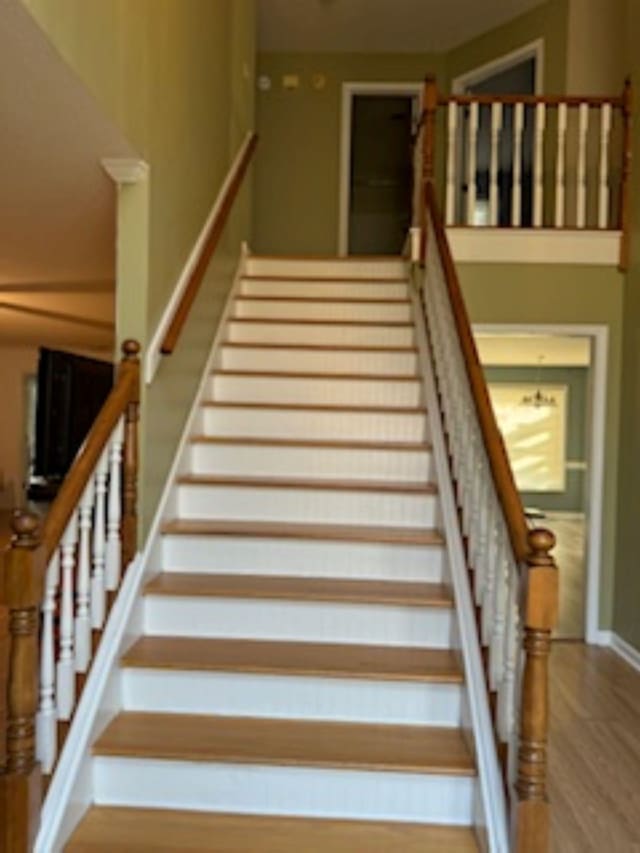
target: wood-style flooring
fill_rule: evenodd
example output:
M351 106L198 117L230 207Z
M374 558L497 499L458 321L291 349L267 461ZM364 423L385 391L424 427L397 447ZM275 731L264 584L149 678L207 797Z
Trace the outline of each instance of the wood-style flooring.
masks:
M611 650L591 647L578 643L555 641L551 657L551 724L549 759L552 838L552 853L640 853L640 675Z

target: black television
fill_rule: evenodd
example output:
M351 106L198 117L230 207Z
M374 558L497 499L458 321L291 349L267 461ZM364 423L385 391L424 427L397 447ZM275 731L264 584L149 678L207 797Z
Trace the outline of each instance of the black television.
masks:
M36 406L35 450L29 488L29 497L33 500L51 500L70 467L74 458L112 387L114 374L112 363L41 347L39 353Z

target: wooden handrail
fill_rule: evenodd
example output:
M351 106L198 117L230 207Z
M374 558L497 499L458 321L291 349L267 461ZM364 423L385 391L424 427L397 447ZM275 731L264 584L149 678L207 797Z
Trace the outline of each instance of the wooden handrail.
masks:
M437 201L433 180L425 183L425 205L431 216L442 263L447 288L476 411L480 425L496 491L505 517L514 554L519 563L524 562L529 554L529 548L527 540L528 530L521 499L518 493L502 436L497 424L477 350L464 300Z
M253 156L258 140L257 134L253 133L245 150L236 172L222 201L218 214L212 223L206 238L204 245L188 281L187 285L180 301L175 311L168 329L161 343L160 352L164 355L172 354L177 344L180 335L200 288L210 261L217 247L245 174Z
M617 108L623 108L624 101L622 96L585 96L551 95L479 94L466 94L462 95L442 95L438 97L438 106L444 106L453 103L463 106L472 104L487 105L498 103L505 105L522 104L526 106L535 106L542 104L552 107L563 105L570 107L578 107L584 104L590 107L600 107L607 105Z
M136 341L126 340L122 347L123 357L115 384L94 422L59 491L43 523L41 540L45 553L45 562L48 563L59 542L73 512L76 508L91 475L118 421L126 412L129 405L133 402L137 404L138 397L140 344Z

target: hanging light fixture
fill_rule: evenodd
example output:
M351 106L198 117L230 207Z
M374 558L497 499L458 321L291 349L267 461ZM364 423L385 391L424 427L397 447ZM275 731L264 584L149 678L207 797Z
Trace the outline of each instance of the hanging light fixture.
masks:
M557 406L557 401L553 395L545 393L540 386L541 384L541 372L544 356L540 355L538 361L538 368L536 380L538 387L536 391L532 394L526 394L521 398L520 405L522 406L536 408L551 408Z

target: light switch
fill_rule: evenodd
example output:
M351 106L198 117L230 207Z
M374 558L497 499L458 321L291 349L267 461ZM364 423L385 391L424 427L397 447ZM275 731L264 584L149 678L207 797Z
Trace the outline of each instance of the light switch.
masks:
M291 90L298 89L300 84L300 80L299 75L295 74L285 74L282 78L282 88Z

